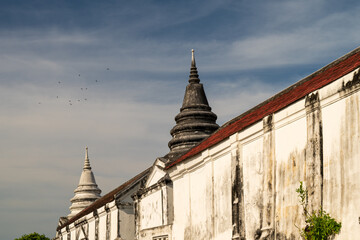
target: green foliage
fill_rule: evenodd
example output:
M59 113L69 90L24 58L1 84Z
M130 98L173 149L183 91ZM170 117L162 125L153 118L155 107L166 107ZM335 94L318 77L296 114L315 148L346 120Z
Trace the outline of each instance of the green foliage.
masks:
M308 200L308 193L307 189L304 189L303 187L303 183L304 182L300 181L300 185L298 189L296 189L296 192L299 194L300 200L301 198L300 202L303 208L304 214L306 217L308 214L307 210Z
M20 238L13 239L16 240L51 240L44 235L45 234L41 235L35 232L33 233L24 235Z
M308 191L303 187L303 183L300 181L300 186L296 191L299 195L300 200L300 204L302 205L305 218L306 226L302 229L300 233L302 237L306 240L328 240L332 236L339 233L341 228L341 222L337 222L334 218L331 218L329 214L325 212L322 208L316 211L313 211L310 215L307 209L308 203Z

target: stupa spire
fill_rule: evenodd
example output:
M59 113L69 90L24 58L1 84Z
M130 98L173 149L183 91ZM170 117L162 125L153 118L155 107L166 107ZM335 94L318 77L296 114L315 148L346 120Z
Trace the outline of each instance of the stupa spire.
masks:
M192 51L192 58L191 67L196 67L195 59L194 52L195 52L193 48L191 51Z
M85 160L83 169L86 170L84 169L91 170L90 161L89 162L88 151L88 147L86 147Z
M189 84L187 85L183 102L180 112L175 118L176 124L170 132L172 138L168 144L170 151L165 157L169 159L170 161L175 159L180 156L203 140L220 127L216 123L217 116L212 112L207 100L203 86L200 82L195 60L194 51L192 49L191 65L189 79Z
M189 78L189 83L199 83L200 81L197 69L196 64L194 53L194 49L192 49L192 55L191 66Z
M75 195L71 200L70 213L68 216L68 220L97 200L100 196L101 191L98 187L96 183L94 175L91 169L90 163L88 155L88 149L86 146L85 159L83 169L80 178L79 183L77 187L74 191Z

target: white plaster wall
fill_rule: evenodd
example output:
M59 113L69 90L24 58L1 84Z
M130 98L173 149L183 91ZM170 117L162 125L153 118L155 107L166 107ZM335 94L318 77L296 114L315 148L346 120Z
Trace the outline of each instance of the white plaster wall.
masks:
M333 217L342 223L341 234L336 239L354 239L354 236L360 236L359 218L360 216L360 170L359 151L360 137L359 102L360 94L358 92L341 100L325 107L322 109L323 123L323 128L324 176L324 209Z
M242 145L242 156L241 158L243 162L244 191L245 225L246 223L246 236L250 239L254 237L256 230L260 228L260 215L262 200L262 183L263 185L262 176L264 171L263 166L262 151L263 153L263 140L261 136Z
M70 228L70 232L71 238L69 239L73 240L74 239L75 240L76 238L76 228L72 225Z
M229 153L225 155L214 161L213 165L214 175L213 173L214 183L213 191L214 197L214 224L215 234L214 239L220 240L227 239L231 239L232 233L232 212L231 189L231 154Z
M189 174L185 174L173 181L174 192L174 213L173 236L173 240L182 240L186 238L184 238L185 232L185 225L189 224L190 218L190 187Z
M61 234L60 234L58 239L61 240L66 240L67 239L66 236L67 238L67 233L65 228L63 228L59 231L61 231Z
M63 232L65 233L62 233L62 238L63 240L67 240L67 232ZM60 238L61 240L61 237Z
M162 200L162 225L167 225L168 223L168 213L169 215L168 204L167 187L165 186L161 186L162 197L161 202Z
M165 236L169 237L166 239L172 239L171 230L172 225L162 225L164 226L159 226L159 227L142 230L140 234L140 239L143 240L153 240L154 238L158 239L160 237L164 238Z
M105 211L99 214L99 224L98 228L99 232L98 231L99 240L105 240L106 238L106 213Z
M179 176L181 177L173 179L174 219L172 239L231 239L232 228L231 189L231 153L224 153L215 160L207 158L204 164L197 165L192 167L188 165L188 172ZM202 162L198 159L193 162Z
M185 226L185 230L184 239L210 239L213 237L212 216L213 212L212 199L212 191L213 187L212 178L212 164L209 163L199 168L194 171L190 172L189 177L190 183L189 181L190 193L189 197L190 205L190 219Z
M111 230L110 231L110 240L115 239L117 237L118 225L118 210L116 206L114 206L111 208L110 219L111 217L110 226Z
M139 205L140 207L140 228L142 229L151 228L153 227L162 225L162 200L161 191L160 189L158 190L153 192L142 198Z
M296 118L275 130L276 180L276 191L275 224L277 237L280 239L291 238L298 236L299 231L295 226L302 226L303 219L302 214L302 209L299 205L297 193L295 192L299 185L299 181L305 181L305 156L307 140L307 131L306 118L304 115L300 118Z
M88 240L95 240L95 218L93 217L88 220L89 228L89 232L88 230L89 235L88 236Z

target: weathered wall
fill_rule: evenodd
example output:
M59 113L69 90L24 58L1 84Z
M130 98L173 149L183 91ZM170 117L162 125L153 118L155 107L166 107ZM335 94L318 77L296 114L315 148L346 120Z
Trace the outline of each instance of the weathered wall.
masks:
M71 236L70 240L76 240L88 238L86 239L91 240L101 240L114 239L119 236L117 235L122 233L121 237L126 240L130 239L134 239L135 235L135 226L134 213L133 206L129 203L124 206L117 206L114 200L104 207L104 206L97 209L96 213L92 213L88 214L74 223L69 225L69 231ZM61 231L62 233L62 237L64 240L67 239L67 233L65 229ZM119 216L121 220L119 224L119 222Z
M213 192L213 218L214 238L219 240L224 239L230 239L232 232L232 220L231 187L231 155L232 154L228 153L221 157L221 162L215 159L213 162L213 177L214 181Z
M132 197L145 183L148 175L149 169L147 169L106 195L101 198L88 208L84 210L81 214L70 220L66 226L66 224L62 225L62 228L58 228L58 231L54 240L58 240L66 238L66 240L78 240L83 238L90 240L109 240L114 239L133 240L136 238L135 227L135 220L134 201Z
M162 225L163 207L161 190L157 191L155 191L149 194L140 201L139 207L140 221L141 229L151 228L154 227Z
M99 228L98 226L99 231L98 235L100 240L102 239L107 240L106 235L106 230L107 230L106 226L106 222L107 214L104 208L105 207L100 207L102 208L98 209L99 219Z
M189 174L184 174L173 182L174 190L174 214L173 235L173 239L179 240L184 239L185 231L185 226L189 224L188 220L190 219L190 183ZM181 191L176 189L183 189ZM182 209L182 211L179 210Z
M249 139L247 133L245 138L240 142L242 142L240 152L241 150L241 156L240 161L242 161L243 169L243 176L244 180L243 185L244 209L244 214L246 226L246 231L245 229L246 236L254 236L257 229L262 227L260 226L261 220L261 207L263 202L262 189L262 175L264 170L263 166L262 155L262 151L263 139L259 136L258 131L263 129L255 125L254 132Z
M342 79L335 87L337 94L333 97L324 100L322 104L323 126L324 142L323 140L324 158L324 209L329 212L333 216L342 222L342 228L341 233L337 239L354 239L354 236L360 236L360 206L359 202L360 196L360 163L359 159L360 131L360 118L359 85L359 81L351 74Z
M302 208L299 206L298 197L295 191L299 185L299 181L305 181L306 176L305 163L306 148L307 142L307 126L306 117L304 109L304 101L302 100L283 111L274 115L275 133L274 131L275 146L275 220L274 233L277 239L295 239L295 236L298 236L298 230L295 226L301 226L302 218Z
M316 210L322 207L343 224L342 230L336 239L351 239L360 234L359 221L360 204L358 200L360 196L360 92L360 75L353 72L310 94L280 111L268 116L219 144L170 169L170 175L174 184L174 212L173 239L245 239L277 239L282 240L299 239L299 228L305 225L303 213L296 190L299 186L299 182L303 181L309 192L309 211Z
M189 201L190 209L190 215L185 226L184 233L184 239L209 239L213 237L212 216L213 209L213 205L212 201L213 197L212 190L213 186L212 173L213 167L211 163L205 166L200 168L193 172L189 172L189 186L182 186L174 191L180 191L185 187L189 187L190 191L189 198L186 200ZM182 211L175 205L175 225L176 223L176 215L178 211Z
M137 219L137 228L136 230L138 239L147 240L147 239L152 240L154 237L157 238L163 239L164 236L171 236L173 217L173 191L172 193L173 186L171 181L166 177L164 177L154 185L149 188L144 188L138 196L140 198L136 201L137 207L136 211L141 215Z
M95 216L94 218L93 213L92 213L90 214L89 214L87 218L88 220L88 240L95 240Z
M185 173L173 173L174 195L174 212L173 239L231 239L232 230L231 173L231 153L228 151L214 156L203 156L200 164Z
M146 240L155 240L153 239L160 240L165 240L172 239L172 225L162 225L155 228L143 229L145 230L140 231L139 238L137 239Z

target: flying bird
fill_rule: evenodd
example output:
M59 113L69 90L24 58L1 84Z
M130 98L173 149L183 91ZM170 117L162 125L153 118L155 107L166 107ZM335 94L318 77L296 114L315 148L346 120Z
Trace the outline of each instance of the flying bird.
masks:
M107 70L110 70L108 67Z

